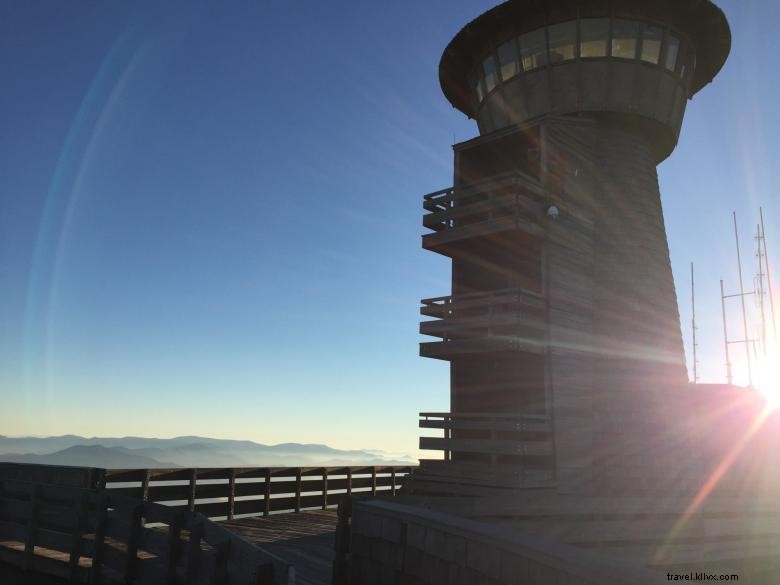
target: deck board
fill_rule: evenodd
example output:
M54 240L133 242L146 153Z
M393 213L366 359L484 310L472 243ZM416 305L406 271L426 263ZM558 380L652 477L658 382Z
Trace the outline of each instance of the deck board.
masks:
M291 513L221 522L225 526L239 536L262 547L285 560L295 567L296 585L330 585L334 550L334 537L337 520L336 510L321 510L296 513Z

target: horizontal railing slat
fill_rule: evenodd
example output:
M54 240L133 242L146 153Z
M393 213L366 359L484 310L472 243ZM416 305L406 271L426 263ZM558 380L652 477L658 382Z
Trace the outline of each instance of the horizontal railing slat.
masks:
M118 541L125 541L129 536L130 530L128 525L120 520L116 514L109 514L109 518L106 524L105 535L108 538L114 539Z
M420 437L420 449L427 450L441 450L474 453L514 455L531 457L550 456L554 453L551 441L519 441L488 439L448 439L432 437Z
M27 525L4 520L0 520L0 539L5 540L23 542L27 532Z
M125 552L115 547L116 546L105 545L103 548L103 555L102 559L104 570L107 569L114 571L120 575L124 574L126 563L126 556Z
M2 500L0 503L0 519L11 521L22 521L26 522L29 519L31 511L31 504L29 501L17 500Z
M146 585L167 585L166 564L161 558L145 558L139 560L136 569L136 582Z
M195 506L195 511L207 517L219 517L223 516L227 517L229 513L228 507L230 502L224 501L224 502L196 503Z
M64 533L38 527L36 535L36 540L35 545L54 551L65 553L70 551L74 542L71 534Z
M125 497L136 498L141 498L143 494L142 487L115 487L109 484L107 487L112 495L120 495Z
M169 545L167 532L166 531L149 528L144 528L141 532L139 543L139 549L152 553L158 556L166 556L168 553L168 549Z
M440 429L482 430L489 431L508 431L532 433L547 433L551 432L551 424L546 422L537 422L533 421L525 422L515 422L503 420L419 420L419 428Z
M175 485L150 485L148 492L148 500L156 502L183 500L187 500L189 496L189 484ZM227 494L226 489L220 490L211 488L222 488L222 486L203 485L199 487L198 491L205 490L203 491L218 492L214 495L207 495L199 493L198 495L202 497L219 497ZM222 490L226 493L221 493Z
M267 513L294 510L301 507L335 506L341 494L350 490L361 493L375 489L380 494L394 493L402 485L403 477L412 471L412 466L342 466L338 467L285 467L201 469L106 470L105 486L109 494L134 499L146 495L147 501L161 503L173 512L187 510L191 499L195 511L209 517L232 517L236 515L263 515ZM192 495L189 479L196 470L195 489ZM296 493L302 498L298 506L294 500ZM149 481L145 484L141 484L148 471ZM134 481L136 485L126 486L127 481ZM326 485L327 497L323 498L323 489ZM267 487L266 480L269 476L271 481ZM266 494L271 497L266 505ZM232 515L230 504L231 498L233 502Z

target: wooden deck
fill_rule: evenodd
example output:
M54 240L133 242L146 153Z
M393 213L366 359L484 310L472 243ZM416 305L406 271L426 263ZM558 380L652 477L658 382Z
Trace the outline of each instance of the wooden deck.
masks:
M298 513L280 514L263 517L240 519L221 523L240 537L267 550L283 559L295 567L296 585L330 585L334 552L334 539L337 519L336 510L318 510Z

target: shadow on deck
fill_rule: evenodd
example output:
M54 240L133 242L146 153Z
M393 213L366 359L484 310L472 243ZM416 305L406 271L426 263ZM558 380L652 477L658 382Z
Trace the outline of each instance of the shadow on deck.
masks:
M331 581L334 555L334 537L337 521L336 510L319 510L290 514L280 514L267 517L251 518L220 522L226 527L240 537L276 555L295 567L296 585L330 585Z

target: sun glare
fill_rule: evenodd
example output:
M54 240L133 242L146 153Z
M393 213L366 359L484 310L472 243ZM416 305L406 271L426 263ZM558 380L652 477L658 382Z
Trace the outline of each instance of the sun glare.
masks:
M756 389L766 402L767 408L773 410L780 408L780 352L776 347L765 357L761 357L755 365L754 378L754 385Z

